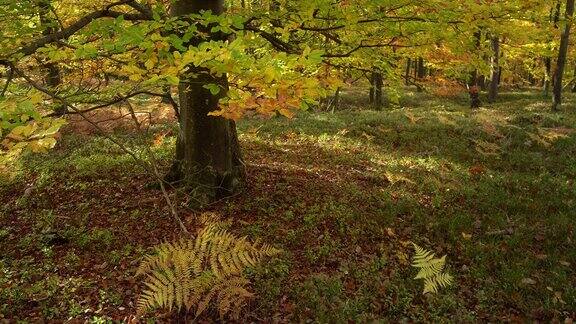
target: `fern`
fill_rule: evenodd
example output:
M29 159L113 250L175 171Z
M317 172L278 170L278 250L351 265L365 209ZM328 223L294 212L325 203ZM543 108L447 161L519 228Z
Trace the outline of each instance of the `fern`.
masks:
M415 251L412 266L417 268L420 270L414 279L424 279L424 288L423 293L436 293L440 288L444 288L453 284L453 277L444 271L446 256L436 259L435 254L422 248L414 243L413 244Z
M136 276L145 276L144 283L145 287L138 301L138 312L142 313L148 310L157 308L190 312L194 310L196 317L200 315L214 303L221 317L229 314L233 317L237 317L241 308L252 295L247 289L249 281L243 277L242 273L246 267L257 265L262 259L279 253L280 251L266 244L251 243L244 237L238 237L221 228L222 223L208 223L198 234L195 238L183 238L173 243L167 242L155 247L155 254L146 256L136 272Z

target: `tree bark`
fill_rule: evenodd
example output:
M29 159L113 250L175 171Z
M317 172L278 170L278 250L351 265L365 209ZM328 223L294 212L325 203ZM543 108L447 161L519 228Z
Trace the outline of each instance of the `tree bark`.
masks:
M545 58L544 63L545 69L545 73L543 87L543 92L545 97L549 97L550 87L550 83L551 77L550 79L552 65L551 58L547 57L549 58Z
M571 92L574 93L576 93L576 64L574 67L574 72L573 76Z
M487 89L486 85L487 83L486 77L483 75L478 75L478 79L477 80L479 88L483 91L486 91Z
M371 80L373 92L373 104L376 109L380 109L382 107L383 103L383 77L381 72L377 70L373 70L375 71L372 74L372 80Z
M499 58L500 60L500 41L498 36L494 36L492 39L492 45L493 55L491 61L491 70L490 85L488 97L488 101L491 103L495 102L498 94L500 69Z
M543 85L543 91L545 96L548 97L550 90L551 77L552 69L552 58L547 56L544 60L545 73ZM554 28L558 29L558 23L560 18L561 2L560 0L556 0L556 4L554 8L550 11L550 20L553 24Z
M426 69L424 64L424 60L421 56L418 60L418 78L421 79L425 78L426 74Z
M560 46L556 68L554 73L553 94L553 100L552 111L558 111L562 101L562 86L563 76L567 58L567 54L569 45L570 33L572 25L572 19L574 12L575 0L567 0L566 5L566 9L565 16L566 24L564 30L562 31L561 38Z
M190 69L190 76L182 78L178 88L180 104L180 130L176 146L176 158L166 179L171 182L182 182L191 189L193 202L200 206L231 195L238 191L245 182L245 172L234 122L225 118L207 115L218 108L219 100L226 94L228 87L226 75L219 77L214 76L206 69L193 66ZM211 10L213 14L223 14L224 0L211 1L197 0L179 0L173 3L171 14L176 17L200 12L200 10ZM208 84L216 84L220 86L220 93L214 95L203 86ZM224 39L225 35L211 34L211 39ZM197 39L192 39L190 45L197 46L201 41ZM204 32L209 32L209 25Z
M410 74L412 61L410 57L409 59L408 57L407 62L405 76L405 84L408 85L410 84Z
M478 86L478 70L474 69L471 73L469 82L468 83L468 87L470 99L470 105L472 109L480 108L481 104L480 96L480 90ZM482 32L483 31L479 30L474 33L475 48L479 52L481 43Z
M53 34L56 30L57 22L55 19L50 16L50 11L51 5L50 0L42 0L38 2L40 23L44 29L42 33L45 36ZM57 91L57 87L61 85L62 82L61 77L60 70L57 64L49 62L43 65L46 73L45 80L46 85L54 91ZM67 112L66 106L58 103L54 110L55 115L64 116Z

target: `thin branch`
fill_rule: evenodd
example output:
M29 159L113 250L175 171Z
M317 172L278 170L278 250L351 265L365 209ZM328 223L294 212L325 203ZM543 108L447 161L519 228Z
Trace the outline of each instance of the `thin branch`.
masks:
M143 94L152 96L166 98L171 101L171 103L175 110L178 111L178 105L172 97L167 94L163 94L146 91L139 91L127 95L122 97L115 98L114 100L89 108L83 110L71 111L67 112L68 115L80 114L84 114L92 111L108 107L122 102L126 100L139 95L143 95ZM55 113L51 113L44 116L45 117L56 117L61 115Z
M159 183L162 193L171 213L175 220L179 225L182 230L186 233L188 233L186 227L179 216L175 205L170 198L166 190L164 182L166 182L158 170L157 165L157 161L154 154L150 149L149 145L144 145L145 148L152 162L152 170ZM141 131L141 125L132 106L128 100L126 102L132 118L138 129Z
M14 65L9 63L14 73L25 79L32 87L45 94L59 101L64 105L81 116L86 121L98 130L101 134L103 136L115 144L124 152L133 158L133 160L139 164L148 172L153 175L160 183L163 193L165 193L164 180L159 173L153 159L152 168L144 161L118 141L108 134L96 123L89 118L80 110L66 100L50 90L38 84L28 76L15 67ZM184 232L188 232L183 223L176 213L173 215L181 228ZM167 201L171 210L175 209L166 193Z

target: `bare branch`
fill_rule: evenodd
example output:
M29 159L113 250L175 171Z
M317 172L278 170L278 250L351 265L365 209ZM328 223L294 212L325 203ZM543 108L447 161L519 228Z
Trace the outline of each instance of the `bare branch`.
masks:
M136 96L141 95L148 95L158 97L166 98L171 101L171 103L176 111L178 111L178 105L171 96L167 94L163 94L146 91L139 91L126 95L127 96L118 97L108 102L89 108L83 110L71 111L67 112L68 115L80 114L84 114L92 111L108 107L113 105L118 104ZM44 116L45 117L55 117L60 116L54 112Z

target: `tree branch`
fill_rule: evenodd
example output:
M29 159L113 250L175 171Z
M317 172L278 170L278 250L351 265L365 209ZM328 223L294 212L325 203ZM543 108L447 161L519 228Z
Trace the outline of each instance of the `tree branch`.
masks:
M96 110L108 107L125 101L136 96L145 94L152 96L165 98L169 100L175 111L177 119L179 117L178 115L179 109L178 105L172 97L172 96L168 94L164 94L156 93L148 91L139 91L120 97L114 99L114 100L89 108L83 110L71 111L67 112L68 115L83 114ZM44 118L49 117L59 117L60 115L55 112L43 116Z
M40 38L34 41L33 41L16 52L10 55L11 56L18 54L28 56L35 53L40 48L46 45L60 40L69 38L77 32L88 25L94 20L101 18L115 18L123 16L125 20L148 20L152 18L147 15L142 13L136 14L124 13L110 10L115 7L122 5L129 5L135 2L133 0L125 0L113 3L105 7L104 9L93 12L83 17L68 27Z

